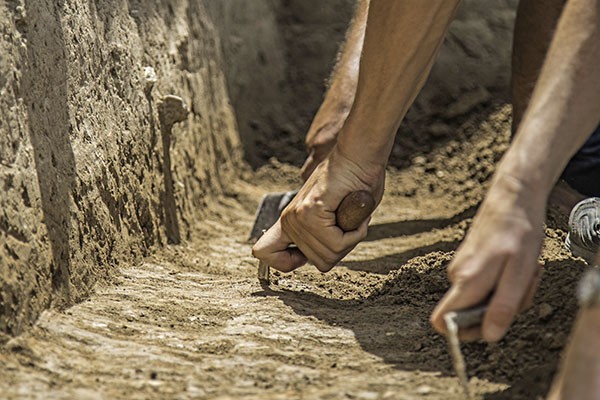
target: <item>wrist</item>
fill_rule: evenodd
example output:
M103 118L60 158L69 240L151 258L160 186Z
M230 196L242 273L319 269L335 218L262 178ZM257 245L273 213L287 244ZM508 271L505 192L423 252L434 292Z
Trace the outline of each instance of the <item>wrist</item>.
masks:
M366 143L362 140L357 140L354 138L343 138L341 134L340 135L335 148L339 154L345 158L366 169L371 170L375 170L382 171L387 165L390 153L391 153L391 146L386 144L379 145L372 143Z
M340 132L337 139L337 150L346 158L362 166L377 169L385 169L394 144L395 130L393 131L386 127L374 123L367 126L356 121L351 112ZM369 121L370 119L358 118L358 120Z
M536 155L526 155L510 149L499 164L493 180L494 181L502 180L507 181L512 181L514 186L519 186L521 191L541 196L548 197L555 183L555 175L551 169L552 165L549 161L542 162L535 158ZM517 147L513 145L512 148Z
M536 204L545 205L550 192L544 186L534 183L536 181L528 176L524 176L512 170L499 166L491 181L488 197L494 197L501 201L510 201L516 203L526 202L528 204L532 205Z
M337 143L328 156L330 163L340 166L343 166L343 169L360 179L365 184L372 189L376 186L380 185L380 179L385 170L386 165L381 163L375 163L367 162L363 159L359 159L352 154L347 154Z

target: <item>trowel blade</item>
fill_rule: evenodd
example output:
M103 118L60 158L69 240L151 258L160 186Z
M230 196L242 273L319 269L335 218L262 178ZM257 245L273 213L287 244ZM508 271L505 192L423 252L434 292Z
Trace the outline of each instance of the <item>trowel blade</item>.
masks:
M257 210L254 223L248 240L252 243L256 242L258 240L265 230L269 229L277 220L281 214L281 213L299 191L295 190L293 191L274 193L270 193L263 196Z

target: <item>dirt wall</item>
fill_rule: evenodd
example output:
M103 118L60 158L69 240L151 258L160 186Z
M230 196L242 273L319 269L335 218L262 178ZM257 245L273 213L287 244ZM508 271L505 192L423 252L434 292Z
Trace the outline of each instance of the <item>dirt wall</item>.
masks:
M45 307L70 304L85 297L95 282L108 279L117 261L142 256L153 246L175 243L189 236L190 226L198 221L210 196L223 192L237 173L241 151L226 84L219 34L205 7L209 1L35 0L0 2L0 201L0 333L17 334L30 324ZM190 112L182 112L176 99L163 101L166 95L181 96ZM150 66L158 78L152 89L153 75Z

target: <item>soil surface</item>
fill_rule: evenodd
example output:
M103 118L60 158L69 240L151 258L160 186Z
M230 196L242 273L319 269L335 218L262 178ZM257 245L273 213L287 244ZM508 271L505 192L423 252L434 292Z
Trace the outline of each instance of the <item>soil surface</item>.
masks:
M386 197L374 216L367 239L332 271L324 275L309 266L290 274L273 273L270 287L262 287L256 278L257 266L246 240L260 196L266 192L292 189L300 184L296 167L274 161L255 172L250 172L236 185L237 191L209 203L210 214L199 224L193 241L169 247L135 265L121 265L114 284L99 286L89 300L62 311L47 310L28 333L7 341L0 353L0 392L3 398L145 399L149 398L392 399L460 399L460 386L452 370L445 340L433 331L428 322L429 313L448 287L445 268L468 227L485 190L486 182L508 142L510 115L506 106L491 106L453 126L438 121L425 130L440 137L435 146L412 146L410 158L400 139L396 153L406 161L394 163L403 168L388 170ZM498 344L471 343L463 346L473 391L479 399L534 399L546 393L577 309L573 289L585 264L570 257L563 247L562 218L554 213L546 229L546 240L543 252L544 276L533 307L517 319L506 338Z

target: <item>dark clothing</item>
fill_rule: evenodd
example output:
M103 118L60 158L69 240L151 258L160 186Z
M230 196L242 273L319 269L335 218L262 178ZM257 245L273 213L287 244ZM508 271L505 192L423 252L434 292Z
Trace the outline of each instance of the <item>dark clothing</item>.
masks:
M600 125L592 134L578 152L572 158L563 172L562 177L572 188L587 196L594 197L600 197Z

